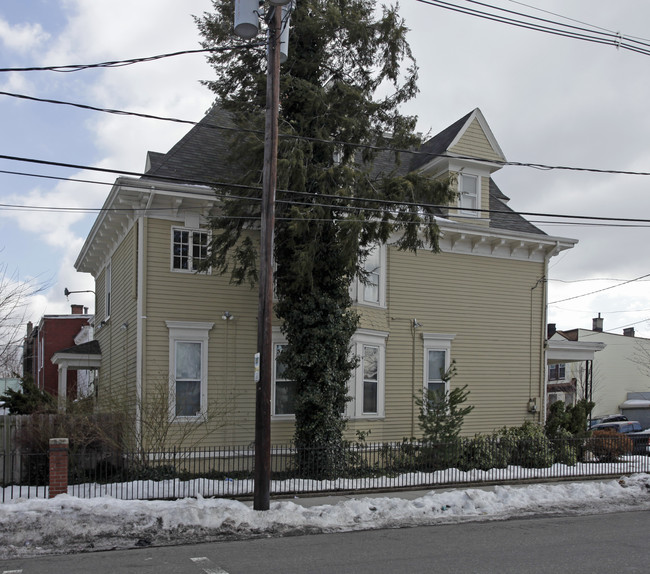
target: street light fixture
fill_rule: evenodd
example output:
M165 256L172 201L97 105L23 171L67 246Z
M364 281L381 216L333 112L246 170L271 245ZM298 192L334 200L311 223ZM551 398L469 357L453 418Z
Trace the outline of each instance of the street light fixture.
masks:
M71 291L66 287L64 290L64 294L66 297L67 299L70 294L79 293L91 293L95 294L95 292L91 290L85 290Z

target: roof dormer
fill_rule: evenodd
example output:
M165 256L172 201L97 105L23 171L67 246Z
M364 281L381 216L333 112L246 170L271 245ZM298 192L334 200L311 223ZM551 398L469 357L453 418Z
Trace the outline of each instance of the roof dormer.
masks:
M480 109L477 108L423 144L420 151L430 155L420 162L419 169L433 177L442 177L451 176L458 195L455 205L450 206L449 216L469 222L489 224L489 194L491 174L500 169L506 160L502 151Z

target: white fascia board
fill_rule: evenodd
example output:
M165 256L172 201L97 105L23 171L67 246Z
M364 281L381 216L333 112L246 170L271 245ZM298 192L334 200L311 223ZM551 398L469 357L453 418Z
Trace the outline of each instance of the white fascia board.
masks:
M74 264L75 270L83 272L89 272L96 277L104 266L104 261L113 250L113 246L107 244L108 239L100 238L100 233L104 232L104 236L118 239L125 234L138 217L138 210L146 211L151 206L157 196L169 198L175 196L181 197L186 200L204 202L216 202L213 190L208 186L178 184L126 177L119 177L115 182L98 216L94 223ZM100 253L91 261L93 249ZM134 211L124 210L123 204L131 207Z
M61 365L70 368L71 366L79 370L100 368L101 362L101 355L93 355L70 353L56 353L51 357L51 362L56 365Z
M597 342L585 343L587 342L549 339L547 342L547 363L552 364L556 363L577 362L594 359L594 354L602 350L606 347L606 343Z

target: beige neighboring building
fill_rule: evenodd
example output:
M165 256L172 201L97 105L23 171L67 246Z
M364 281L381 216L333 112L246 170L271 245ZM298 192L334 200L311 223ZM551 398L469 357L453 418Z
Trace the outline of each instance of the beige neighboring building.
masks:
M450 383L455 386L467 385L474 410L466 420L464 433L472 434L543 419L545 392L546 277L550 258L575 245L575 240L548 236L511 210L492 177L506 159L480 110L476 109L426 142L415 156L402 155L401 172L420 170L434 177L455 175L459 191L458 203L440 210L441 254L400 252L390 243L380 246L366 264L373 272L371 285L355 284L352 295L362 318L352 349L363 360L350 378L348 411L350 438L356 430L371 431L370 441L400 440L419 433L415 400L425 388L444 387L439 371L455 360L458 374ZM228 141L223 130L205 128L206 124L229 126L230 118L217 106L166 154L149 153L143 178L118 177L74 265L78 271L92 274L96 282L95 337L101 348L101 368L95 385L99 403L121 395L140 430L146 423L146 406L163 394L170 420L179 425L189 421L209 430L203 445L244 445L253 442L255 401L254 366L258 307L257 290L231 284L229 276L193 272L210 238L208 218L218 212L218 201L208 182L231 180ZM274 369L272 405L272 443L287 443L293 435L292 382L282 378L282 368ZM277 324L274 345L284 343Z
M565 344L592 345L600 344L604 347L593 357L592 385L585 387L585 378L588 373L583 362L558 364L555 374L552 367L549 368L549 386L555 383L570 383L574 378L577 384L577 398L582 398L586 387L595 405L592 415L595 419L603 415L620 413L625 402L630 398L637 399L638 393L650 393L650 339L636 337L634 327L626 328L620 333L607 332L603 329L604 319L600 315L592 321L592 329L557 330L548 340Z

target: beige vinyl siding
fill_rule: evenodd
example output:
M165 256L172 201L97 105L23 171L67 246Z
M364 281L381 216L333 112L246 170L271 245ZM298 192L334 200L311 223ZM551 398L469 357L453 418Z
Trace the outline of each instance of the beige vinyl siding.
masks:
M494 160L502 160L503 158L498 155L493 148L476 118L473 121L456 144L448 149L450 152L464 156L477 157L475 158Z
M257 290L230 284L229 276L216 274L179 273L171 270L171 236L172 222L149 218L147 223L145 275L146 279L146 310L144 352L146 359L143 377L145 394L169 383L169 330L164 321L212 322L215 326L209 331L208 380L208 428L197 429L194 440L197 446L216 444L244 445L250 443L254 436L255 387L253 378L257 323ZM229 311L235 319L228 321L221 319L225 311Z
M136 380L136 348L135 344L137 333L135 286L136 277L134 272L137 255L137 227L132 227L111 258L111 315L106 323L95 326L96 338L99 342L103 357L98 386L98 398L102 407L133 413L136 402L135 388ZM105 291L104 269L97 282L97 301L102 310L97 316L104 317Z
M424 362L422 333L442 333L455 335L451 345L451 358L456 360L458 374L452 381L453 386L469 385L469 402L476 407L466 421L464 433L488 432L499 427L517 425L534 418L526 409L530 391L540 406L540 355L541 333L535 332L531 340L531 293L533 325L541 325L542 285L532 289L543 272L543 264L539 263L443 253L437 254L421 251L416 255L391 249L389 253L389 309L390 331L386 351L386 416L384 421L369 424L356 420L351 427L357 429L370 428L372 440L399 440L414 433L418 437L417 411L414 407L413 395L420 393L424 382ZM423 326L413 331L411 326L414 318ZM532 391L529 385L532 370Z
M496 153L485 134L477 119L473 121L456 144L448 149L450 152L464 156L499 161L504 159ZM489 177L483 176L481 179L481 188L480 192L481 196L480 208L484 210L489 210ZM490 214L486 211L479 215L475 223L482 224L483 219L486 225Z
M422 332L455 334L451 347L451 357L457 361L458 375L451 384L459 386L467 384L474 410L467 420L463 433L487 432L503 426L519 425L526 420L537 420L526 411L529 392L541 402L539 395L541 332L530 334L531 300L533 325L541 325L543 285L531 289L544 272L542 263L446 253L434 254L422 249L417 255L390 248L388 252L387 308L358 305L361 328L386 332L385 417L377 420L361 419L350 421L347 436L352 439L356 430L371 431L369 441L398 440L420 433L412 395L420 393L424 382L424 360ZM253 377L253 359L256 348L258 291L247 286L230 285L229 276L173 272L170 258L172 221L147 219L145 272L144 367L143 376L145 396L169 382L169 330L164 321L190 321L215 323L209 333L208 400L211 411L208 425L198 425L192 445L245 445L254 440L255 388ZM293 420L272 420L272 444L282 444L291 441L294 427ZM225 322L221 317L226 310L235 318ZM413 331L411 325L414 318L423 326Z

